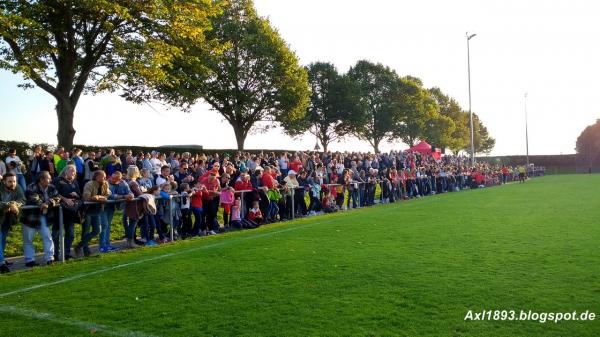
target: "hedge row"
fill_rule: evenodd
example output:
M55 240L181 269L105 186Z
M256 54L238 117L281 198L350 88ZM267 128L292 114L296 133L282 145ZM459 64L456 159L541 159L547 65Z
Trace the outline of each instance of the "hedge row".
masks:
M147 153L155 150L166 153L173 151L177 153L189 152L194 155L204 153L202 154L211 155L217 153L222 154L226 153L232 155L239 151L236 149L205 149L201 146L196 145L180 146L175 145L171 146L161 146L157 147L141 146L123 146L119 145L115 146L74 145L78 148L81 149L85 152L90 151L97 151L100 149L108 149L112 148L116 150L125 151L130 150L134 153L142 152ZM27 152L32 152L35 147L39 145L45 150L55 151L57 145L42 143L31 144L24 142L0 140L0 157L4 158L9 149L15 148L18 155L25 159ZM244 150L252 153L261 151L266 152L273 152L280 153L286 150L273 150L265 149L263 150ZM287 152L295 152L289 150Z
M538 166L542 166L546 167L548 173L564 173L587 172L591 166L581 156L574 154L568 154L566 155L533 155L529 156L529 162ZM235 149L205 149L201 146L164 146L158 147L136 146L104 146L74 145L84 151L94 151L111 148L122 151L131 150L135 153L142 151L146 153L155 150L166 152L174 151L178 153L187 152L194 154L198 154L202 153L208 155L216 153L222 154L227 153L232 155L238 151ZM24 157L27 152L33 150L35 146L40 145L45 150L55 150L56 145L50 144L30 144L25 142L11 141L0 140L0 158L4 158L9 149L15 148L19 156ZM526 156L519 156L499 156L479 157L478 160L496 164L516 166L526 163ZM592 172L600 172L600 155L597 161L591 167ZM246 150L249 152L256 152L260 151L281 153L284 150Z

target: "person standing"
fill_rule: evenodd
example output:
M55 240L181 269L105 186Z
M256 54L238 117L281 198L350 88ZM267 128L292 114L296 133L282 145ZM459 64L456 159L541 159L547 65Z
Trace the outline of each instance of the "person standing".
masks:
M82 187L84 183L84 173L85 169L84 162L83 158L81 157L82 151L81 149L75 148L74 148L72 152L72 156L71 160L72 164L74 164L76 168L76 176L77 182L79 187Z
M107 221L105 207L104 203L107 201L111 194L106 177L105 171L97 170L93 173L92 178L84 187L82 196L84 201L97 203L88 206L86 213L81 235L81 240L75 249L76 257L90 256L89 241L98 235L100 231L100 227L107 227Z
M44 259L47 265L53 264L54 258L54 246L49 226L54 220L56 216L56 211L55 207L59 205L61 199L57 190L51 183L51 178L50 173L46 171L41 171L35 182L28 186L25 194L28 205L34 205L39 207L39 209L29 210L24 211L22 222L23 247L26 267L33 267L38 265L35 259L35 249L33 243L35 232L39 233L43 241Z
M1 158L0 160L0 180L8 172L7 168L3 160ZM16 178L16 175L15 176Z
M50 173L52 177L53 176L55 175L55 166L53 158L53 153L50 151L46 151L45 155L39 162L39 172L46 171Z
M16 175L18 185L24 190L27 188L26 183L24 175L25 169L24 171L25 166L22 162L20 158L16 154L16 149L9 149L8 156L5 161L8 167L14 166L13 171Z
M138 246L135 241L136 239L136 228L138 224L143 216L143 204L139 201L126 201L124 212L125 216L123 224L124 225L128 248L135 248ZM130 190L134 197L142 196L143 192L137 180L140 176L140 172L137 166L133 165L130 165L127 170L126 180ZM144 236L142 229L142 236Z
M30 177L34 177L42 171L40 165L41 162L44 158L44 153L42 152L42 148L40 145L36 145L38 146L35 146L34 152L30 158L30 168L29 166Z
M96 153L92 151L90 151L87 158L85 159L84 164L84 171L82 179L84 183L79 186L83 188L87 182L91 181L93 176L94 172L98 170L98 164L95 162L96 158Z
M119 249L110 245L110 227L111 227L114 214L117 209L121 210L123 205L120 203L110 203L106 205L106 220L107 218L106 226L101 227L100 238L100 252L104 253L116 251ZM122 173L119 171L115 171L111 176L109 183L109 188L111 193L109 199L114 200L123 200L130 201L135 197L131 191L127 182L122 179Z
M7 273L11 271L8 264L4 259L4 252L6 245L6 239L13 225L17 223L19 218L20 208L26 201L24 193L20 186L17 183L16 174L10 173L4 176L1 184L0 185L0 273Z
M65 259L71 259L71 247L74 240L74 226L76 222L81 222L78 209L82 206L81 195L77 177L77 169L75 165L69 164L64 168L59 177L55 179L54 185L59 193L63 207L63 226L65 234L64 243ZM60 227L56 220L53 225L52 236L54 242L55 252L55 260L58 260L60 245Z

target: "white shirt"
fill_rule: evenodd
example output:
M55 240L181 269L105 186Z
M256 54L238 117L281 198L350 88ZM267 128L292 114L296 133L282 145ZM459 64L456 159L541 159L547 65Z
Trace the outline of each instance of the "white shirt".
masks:
M339 162L341 163L337 163L335 167L336 167L337 174L340 175L342 174L345 168L343 163Z
M7 165L12 162L16 162L16 166L14 170L14 173L17 174L23 174L21 170L21 161L19 157L18 156L10 157L11 156L7 157L5 161Z
M150 162L153 168L153 173L156 174L160 174L161 172L161 161L157 158L152 158L151 157Z
M156 179L156 185L154 186L159 186L159 187L163 184L169 181L163 177L159 175Z
M288 158L286 157L281 157L279 161L279 165L281 170L287 170L288 168Z

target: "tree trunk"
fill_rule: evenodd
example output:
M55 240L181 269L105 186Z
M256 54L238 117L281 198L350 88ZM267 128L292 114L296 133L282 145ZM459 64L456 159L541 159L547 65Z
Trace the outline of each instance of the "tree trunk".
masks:
M74 113L74 106L70 103L68 99L63 99L57 101L56 109L58 120L58 130L57 135L58 145L64 147L67 151L71 150L73 146L74 136L76 132L73 127Z
M328 146L328 145L330 142L329 136L328 138L327 135L320 134L319 136L318 134L318 138L321 143L323 147L323 152L327 152Z
M244 149L244 145L245 139L247 136L248 130L243 130L243 127L239 126L233 125L235 135L237 144L237 149L241 151L242 150Z
M379 148L380 140L375 140L377 139L373 140L373 144L372 144L374 149L374 153L376 154L379 153Z

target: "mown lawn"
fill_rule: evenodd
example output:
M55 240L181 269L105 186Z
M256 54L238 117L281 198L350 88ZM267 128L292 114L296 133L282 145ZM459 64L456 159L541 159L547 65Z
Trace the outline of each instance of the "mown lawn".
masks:
M489 321L464 321L467 310L507 310L545 312L593 311L600 316L600 206L600 175L567 175L541 178L519 184L448 194L274 225L255 230L204 238L158 247L102 256L0 277L0 336L426 336L597 336L600 330L600 320L583 322ZM13 291L57 281L61 283L9 294Z

